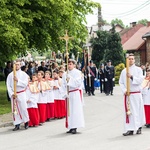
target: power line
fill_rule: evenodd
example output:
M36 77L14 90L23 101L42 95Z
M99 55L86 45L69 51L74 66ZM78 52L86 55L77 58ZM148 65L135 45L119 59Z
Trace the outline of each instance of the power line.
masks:
M117 14L107 14L109 15L121 15L128 14L138 11L143 8L150 4L150 1L149 0L145 2L139 6L133 9L123 13ZM106 11L101 11L104 12ZM106 14L108 13L104 13Z
M131 12L127 12L129 13L123 15L119 15L118 17L122 17L130 15L132 15L132 14L137 12L149 5L150 5L150 1L148 4L138 9Z

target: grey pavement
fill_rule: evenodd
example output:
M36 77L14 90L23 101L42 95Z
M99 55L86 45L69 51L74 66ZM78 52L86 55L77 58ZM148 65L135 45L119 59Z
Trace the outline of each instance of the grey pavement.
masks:
M143 131L141 135L135 135L126 137L122 136L123 128L123 97L119 86L114 87L114 96L107 96L104 94L100 94L98 89L96 92L96 96L87 96L85 93L84 99L85 103L84 107L85 123L85 128L78 129L78 133L74 135L64 133L68 130L65 127L65 119L55 120L46 123L42 126L29 128L30 129L26 130L22 127L19 131L13 132L13 126L9 126L0 128L0 150L51 150L110 150L150 150L150 129L143 127Z

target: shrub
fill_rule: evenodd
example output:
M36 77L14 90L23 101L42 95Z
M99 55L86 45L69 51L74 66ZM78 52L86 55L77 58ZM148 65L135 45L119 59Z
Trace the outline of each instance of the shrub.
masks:
M125 66L123 63L118 64L120 65L115 66L115 84L118 84L119 82L120 75L122 70L126 67Z

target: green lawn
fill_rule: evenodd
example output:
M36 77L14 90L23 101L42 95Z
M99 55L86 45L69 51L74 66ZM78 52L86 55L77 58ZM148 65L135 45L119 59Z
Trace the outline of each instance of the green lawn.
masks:
M11 106L10 101L7 100L6 89L5 81L0 81L0 115L3 114L10 113L11 111Z

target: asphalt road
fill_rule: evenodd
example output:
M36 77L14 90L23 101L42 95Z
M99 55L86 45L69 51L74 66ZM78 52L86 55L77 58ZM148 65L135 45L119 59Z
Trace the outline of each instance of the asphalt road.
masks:
M85 123L85 128L78 129L78 133L74 135L72 134L66 134L67 129L65 127L65 119L55 120L46 123L42 126L29 128L28 130L25 130L23 126L20 130L16 132L12 131L13 126L6 127L0 128L0 150L150 150L150 128L143 127L143 131L141 135L135 135L126 137L122 136L123 128L123 99L121 91L119 85L114 88L114 96L107 96L104 94L100 94L98 89L95 96L87 96L85 93L84 99L85 103L84 107Z

